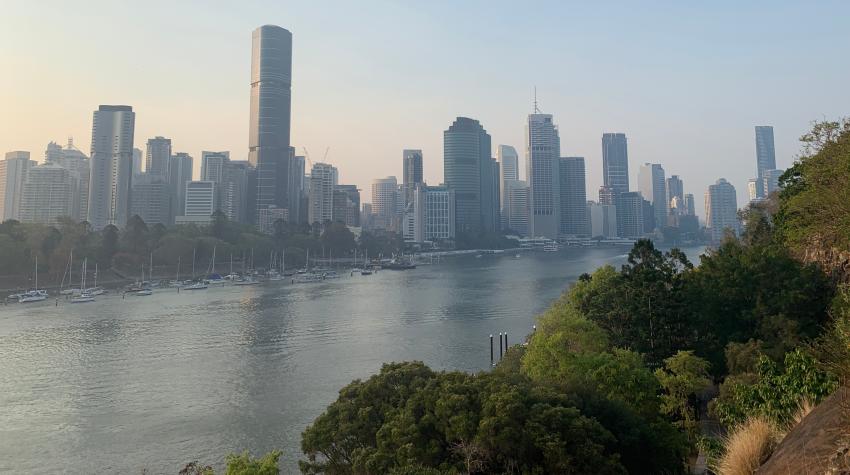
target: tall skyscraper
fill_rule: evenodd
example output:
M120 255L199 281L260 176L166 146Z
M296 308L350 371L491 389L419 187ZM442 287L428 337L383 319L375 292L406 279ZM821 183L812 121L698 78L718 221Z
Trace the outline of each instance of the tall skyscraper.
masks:
M135 115L130 106L122 105L102 105L93 113L93 117L88 208L88 220L93 229L101 229L108 225L124 226L129 216L130 203Z
M589 219L591 224L591 237L615 238L617 236L616 213L616 209L614 205L608 204L600 204L590 201L588 204Z
M410 218L411 226L405 226L405 241L421 243L448 240L454 239L455 235L455 213L454 191L445 186L431 186L419 185L414 192L413 211Z
M30 153L25 151L13 151L5 154L5 160L0 161L0 222L12 219L18 219L21 199L24 183L29 169L36 166L36 162L30 159Z
M604 133L602 138L603 164L603 185L611 189L617 195L629 191L629 182L627 140L624 133Z
M669 204L667 201L667 196L665 174L664 170L660 164L644 163L639 170L639 189L645 199L651 203L653 208L653 217L645 216L644 219L651 219L652 229L656 228L660 229L667 225L667 217L669 210Z
M684 194L684 198L686 214L689 216L695 216L695 200L693 194Z
M764 179L765 171L776 169L774 135L773 126L755 126L756 155L757 161L756 190L756 194L757 198L766 198L768 194L764 186Z
M171 139L159 136L147 140L145 167L145 172L152 176L157 176L167 180L169 171L169 163L172 153L172 148Z
M518 155L514 147L506 145L498 145L496 152L496 159L500 167L500 216L502 229L507 228L507 216L508 212L506 208L506 182L509 180L519 180L519 172Z
M323 224L327 221L333 221L333 207L334 191L338 183L338 173L336 168L331 165L324 163L315 163L312 168L310 177L309 212L309 222Z
M286 29L272 25L264 25L254 30L252 36L251 90L250 103L249 144L249 161L256 169L257 176L256 197L256 210L273 206L280 208L288 208L290 196L287 189L289 184L290 152L291 85L292 69L292 34Z
M712 241L716 243L721 241L727 229L732 231L737 235L740 231L739 222L737 214L737 198L734 186L729 183L724 179L720 177L715 184L709 186L705 194L705 202L706 226L710 229L711 233Z
M393 228L396 215L398 195L398 187L396 177L392 176L373 180L371 192L371 199L372 225L376 228L389 229Z
M406 208L412 204L414 191L417 186L423 183L423 158L421 150L405 149L403 152L403 186L405 199L404 204Z
M626 223L625 216L622 216L622 207L618 206L620 195L629 191L629 181L627 139L625 133L603 133L602 142L603 168L603 186L607 188L614 205L617 206L617 218L618 232L623 235L623 227ZM603 198L600 194L600 204Z
M590 232L588 224L586 187L585 176L585 162L583 157L561 157L559 166L560 182L560 233L573 236L587 236Z
M181 216L185 214L185 198L186 184L193 179L193 158L186 153L180 152L173 155L169 162L169 170L168 179L170 194L170 198L172 209L170 213L171 217Z
M560 230L560 196L559 175L560 141L558 129L553 122L552 114L536 114L529 114L526 130L526 154L527 178L529 185L530 210L529 219L529 235L536 237L556 238Z
M444 131L444 174L445 184L455 192L456 218L456 229L458 233L477 233L483 230L492 231L495 224L495 217L492 212L496 205L495 192L492 188L494 168L492 164L490 136L477 120L459 116L450 127Z

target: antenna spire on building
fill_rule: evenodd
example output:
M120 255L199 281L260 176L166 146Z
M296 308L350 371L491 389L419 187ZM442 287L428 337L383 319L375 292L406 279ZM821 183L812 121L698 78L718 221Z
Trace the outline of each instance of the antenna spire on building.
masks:
M537 114L542 112L541 111L538 106L537 95L536 86L534 86L534 94L533 109L533 113Z

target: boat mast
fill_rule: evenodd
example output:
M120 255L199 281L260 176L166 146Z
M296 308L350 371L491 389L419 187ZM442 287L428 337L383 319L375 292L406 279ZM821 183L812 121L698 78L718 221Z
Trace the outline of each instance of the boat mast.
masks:
M195 278L195 262L196 252L196 248L193 247L193 251L192 268L192 279L194 282Z

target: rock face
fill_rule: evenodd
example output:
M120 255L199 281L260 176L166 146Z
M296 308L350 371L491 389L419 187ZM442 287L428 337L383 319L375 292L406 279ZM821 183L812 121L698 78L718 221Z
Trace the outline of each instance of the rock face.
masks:
M850 388L846 385L819 405L786 435L772 455L757 471L757 475L815 474L850 475Z

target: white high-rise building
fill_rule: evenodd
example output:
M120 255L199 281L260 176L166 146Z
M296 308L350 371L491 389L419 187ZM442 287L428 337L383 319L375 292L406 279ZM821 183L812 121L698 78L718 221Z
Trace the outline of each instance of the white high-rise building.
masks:
M32 167L36 166L36 162L30 159L30 153L25 151L13 151L5 154L5 160L0 161L0 222L12 219L18 219L20 204L24 183L27 175L27 171Z
M654 228L660 229L666 225L669 205L667 201L667 196L665 174L664 170L660 164L644 163L639 170L638 183L639 181L639 190L645 199L653 205L654 214L653 218L654 222ZM643 218L647 219L650 217L646 216Z
M505 194L505 205L504 210L505 224L506 228L523 236L528 236L529 232L529 188L527 182L522 180L508 180L504 182Z
M398 187L396 177L392 176L387 178L375 179L372 184L372 200L371 204L373 213L372 220L374 226L378 228L388 229L392 228L396 216L397 204L399 198L398 193Z
M79 175L56 164L45 164L32 167L28 170L23 187L19 212L19 219L23 222L47 224L56 224L60 217L74 217L79 215L79 202L80 180Z
M124 226L129 216L135 115L130 106L118 105L101 105L93 115L93 122L91 148L91 167L89 191L88 221L94 229L101 229L108 225Z
M338 172L335 166L324 163L315 163L311 169L309 199L309 211L308 216L310 224L317 222L323 224L327 221L333 221L333 198L334 190L338 182Z
M529 185L530 211L529 218L529 234L534 237L540 237L557 238L560 230L560 197L559 174L560 144L558 128L554 125L552 115L536 113L528 116L526 135L527 178Z
M410 232L406 227L405 232L412 235L404 236L406 240L419 243L451 240L455 238L455 192L445 186L429 186L419 185L414 193L413 211L410 218L412 224Z
M215 211L215 205L217 200L216 193L216 184L211 181L188 181L185 186L185 195L184 215L175 217L176 224L209 224L212 220L212 215Z
M72 138L69 138L65 148L54 142L49 143L45 152L45 164L56 164L78 175L80 181L78 198L79 202L74 204L74 208L78 210L72 218L76 220L83 220L87 219L88 213L88 201L90 174L90 160L86 155L74 146Z
M705 202L706 226L711 230L712 241L716 243L721 241L727 229L737 234L740 232L740 225L737 214L737 198L734 186L729 183L724 179L720 177L715 184L709 186L705 194Z
M519 170L518 155L514 147L506 145L498 145L496 152L496 159L500 168L500 206L501 226L503 229L507 227L506 184L507 180L519 180Z

